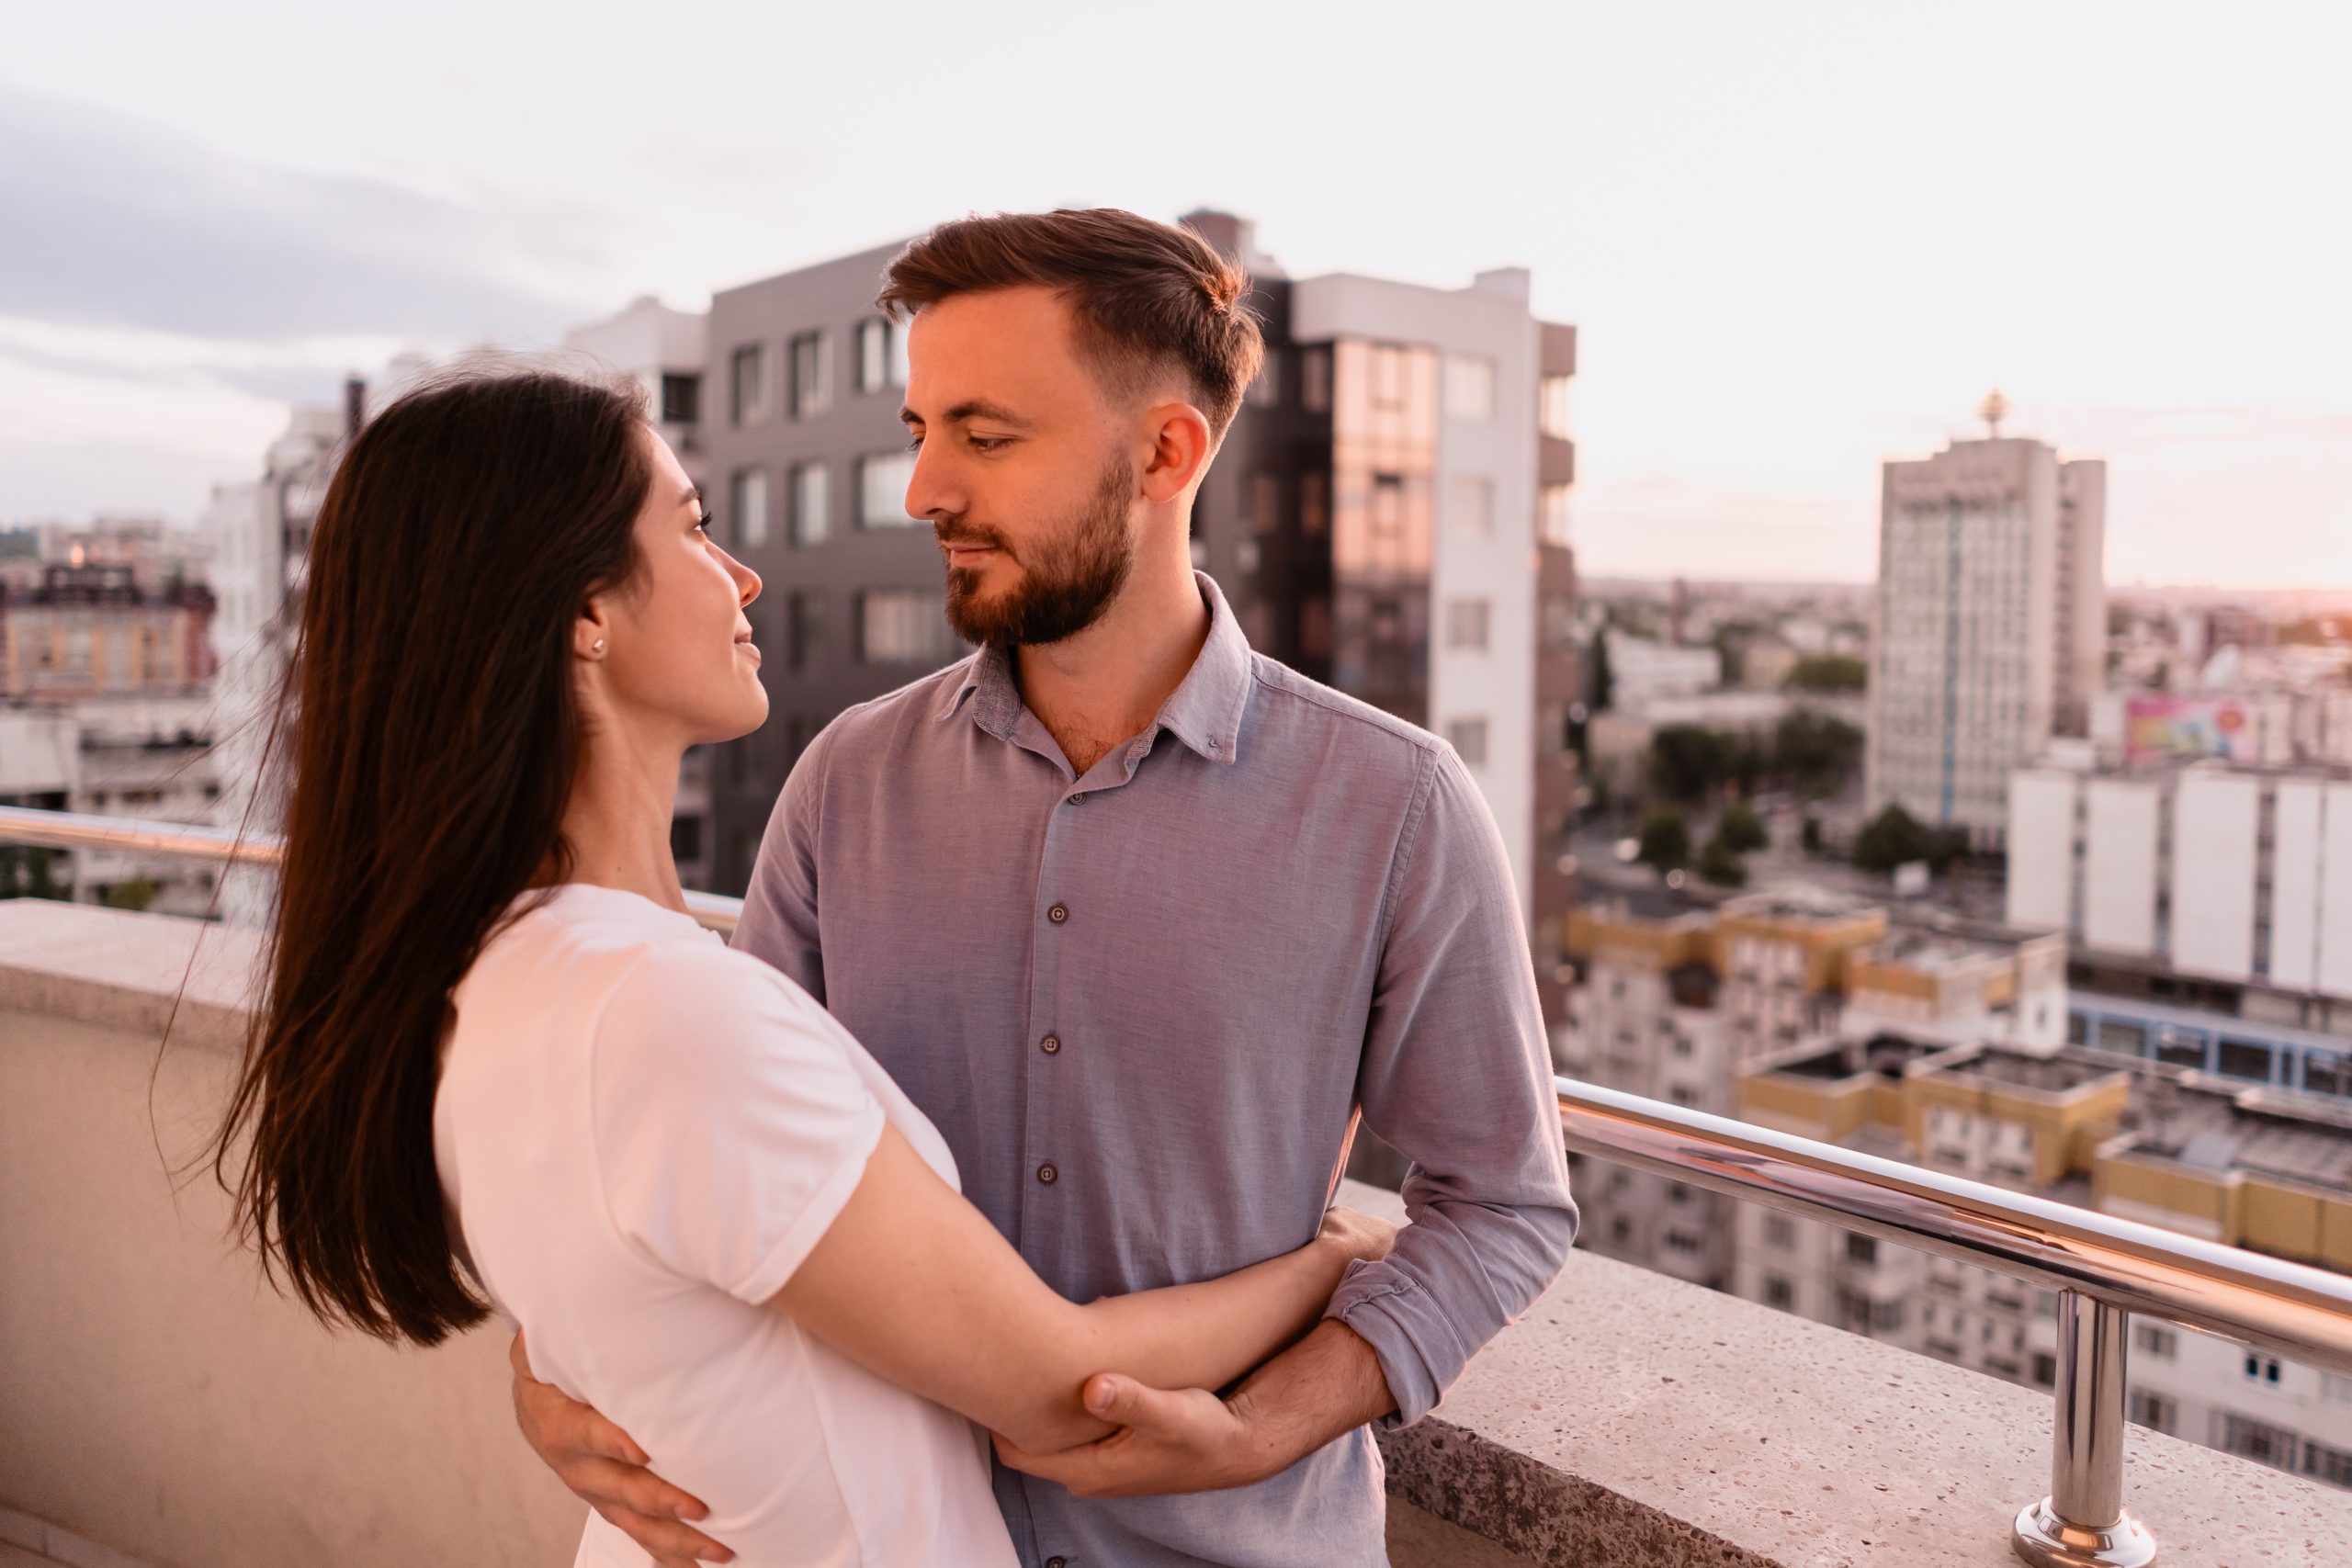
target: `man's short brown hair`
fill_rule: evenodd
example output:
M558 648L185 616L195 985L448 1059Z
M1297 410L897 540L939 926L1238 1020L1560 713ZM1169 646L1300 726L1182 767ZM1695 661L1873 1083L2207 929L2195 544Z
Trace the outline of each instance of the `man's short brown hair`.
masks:
M1258 323L1240 301L1247 275L1194 232L1114 208L967 217L944 223L910 243L889 265L876 304L895 320L954 296L1022 286L1051 288L1070 304L1079 323L1080 345L1109 387L1137 392L1153 374L1177 370L1185 377L1215 435L1221 438L1261 363L1264 346Z

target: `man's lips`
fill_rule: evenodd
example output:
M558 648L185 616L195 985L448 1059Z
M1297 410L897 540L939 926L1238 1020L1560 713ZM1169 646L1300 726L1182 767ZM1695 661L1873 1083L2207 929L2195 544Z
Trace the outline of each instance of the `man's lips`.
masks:
M949 566L965 566L973 564L998 552L995 547L978 544L949 543L944 547Z

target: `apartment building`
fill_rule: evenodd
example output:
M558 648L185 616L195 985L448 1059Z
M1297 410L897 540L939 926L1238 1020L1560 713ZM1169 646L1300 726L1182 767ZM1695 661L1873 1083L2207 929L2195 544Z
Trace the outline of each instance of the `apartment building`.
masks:
M1974 937L1888 926L1884 909L1805 890L1762 891L1709 908L1661 889L1597 892L1570 915L1567 949L1582 973L1555 1062L1566 1075L1714 1114L1742 1116L1743 1069L1759 1058L1842 1062L1831 1041L1849 1041L1852 1077L1951 1045L1993 1040L2047 1049L2062 1043L2065 1023L2063 936ZM1718 1289L1733 1285L1741 1227L1762 1223L1742 1204L1653 1174L1604 1164L1579 1170L1578 1191L1587 1214L1584 1245L1602 1253ZM1792 1232L1785 1245L1821 1248L1820 1269L1789 1275L1790 1280L1833 1280L1832 1240ZM1756 1296L1832 1322L1833 1295L1804 1307L1758 1284ZM1881 1274L1882 1289L1899 1292L1902 1280ZM1793 1222L1770 1217L1775 1236Z
M1584 977L1572 992L1567 1024L1554 1050L1555 1066L1567 1076L1714 1114L1735 1114L1735 1076L1725 1051L1714 914L1664 890L1608 893L1578 906L1568 916L1566 942ZM1731 1200L1657 1174L1616 1165L1579 1163L1575 1184L1584 1218L1579 1243L1591 1250L1717 1289L1727 1283L1732 1263Z
M1248 301L1267 334L1266 366L1228 433L1194 508L1194 562L1217 580L1253 648L1449 739L1480 784L1501 829L1531 931L1547 1022L1564 1025L1567 980L1556 963L1568 894L1565 836L1577 787L1567 720L1576 694L1573 563L1566 545L1574 452L1566 436L1575 331L1533 317L1524 271L1484 273L1468 288L1444 289L1347 275L1293 280L1257 249L1251 226L1227 214L1195 213L1183 220L1251 273ZM711 775L717 889L742 888L777 791L803 748L837 714L965 655L941 614L942 568L929 526L903 510L913 459L896 418L906 377L905 332L871 305L894 244L718 292L710 309L700 436L710 491L729 544L770 585L754 615L773 708L765 729L720 750Z
M1933 457L1884 464L1876 630L1871 660L1871 716L1864 791L1871 808L1896 803L1922 822L1962 829L1979 845L1996 846L2007 828L2007 797L2012 770L2040 759L2053 736L2082 735L2102 679L2105 639L2103 570L2105 465L2097 461L2061 461L2054 449L2032 440L1996 437L1952 443Z
M1757 1066L1738 1083L1739 1115L1761 1124L2061 1201L2337 1270L2352 1269L2352 1110L2326 1099L2221 1081L2208 1074L2070 1047L2047 1052L1996 1045L1945 1045L1883 1033ZM2055 1296L1987 1271L1753 1205L1739 1207L1732 1289L1738 1294L2032 1387L2052 1387L2057 1359ZM2129 1361L2129 1415L2140 1424L2337 1485L2352 1485L2352 1381L2288 1363L2239 1344L2163 1324L2135 1323Z
M2319 765L2271 768L2208 761L2088 770L2044 765L2018 771L2011 790L2007 912L2011 923L2067 931L2074 942L2075 1039L2277 1087L2342 1092L2352 1088L2352 772Z

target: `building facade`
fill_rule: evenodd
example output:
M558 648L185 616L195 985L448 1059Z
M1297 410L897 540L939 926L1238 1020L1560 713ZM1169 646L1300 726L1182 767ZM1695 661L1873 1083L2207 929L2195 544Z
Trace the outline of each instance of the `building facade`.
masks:
M2039 760L2053 736L2082 734L2102 678L2105 646L2103 566L2105 465L2097 461L2061 461L2053 448L2025 438L1961 441L1926 460L1888 462L1883 470L1877 624L1871 662L1871 714L1864 789L1871 810L1894 803L1925 823L1962 830L1979 845L1997 846L2007 827L2007 796L2012 769Z

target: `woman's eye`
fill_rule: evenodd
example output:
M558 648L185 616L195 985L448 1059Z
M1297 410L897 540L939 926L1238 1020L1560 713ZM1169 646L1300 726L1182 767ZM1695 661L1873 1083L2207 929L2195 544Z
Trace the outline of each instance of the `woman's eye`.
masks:
M695 525L697 531L707 534L710 528L715 522L715 515L704 511L698 517Z

